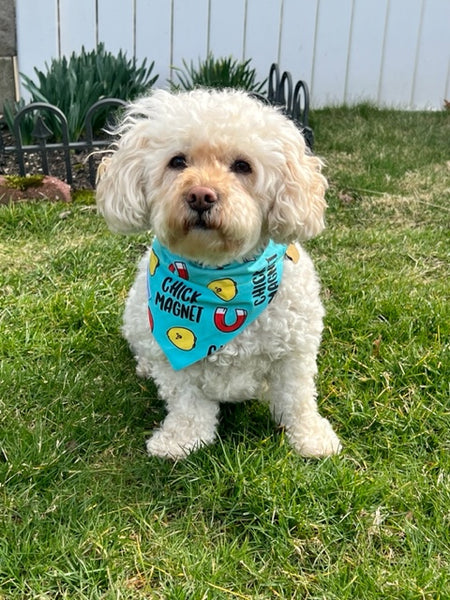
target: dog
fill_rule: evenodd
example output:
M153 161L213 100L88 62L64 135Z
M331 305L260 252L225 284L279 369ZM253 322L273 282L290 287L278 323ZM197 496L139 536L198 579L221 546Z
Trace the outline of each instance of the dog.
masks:
M117 131L117 140L113 153L100 164L97 191L97 206L112 231L122 233L150 231L154 234L153 244L138 265L137 276L126 301L122 331L137 361L137 375L154 379L168 415L146 443L148 454L177 460L216 439L220 403L256 398L268 403L274 419L284 430L293 448L304 457L324 457L339 452L341 445L328 420L319 415L316 399L317 355L321 338L323 313L318 280L310 257L299 243L316 235L324 228L326 180L322 173L322 161L307 150L300 130L278 110L241 91L199 89L188 92L169 93L160 89L130 105Z

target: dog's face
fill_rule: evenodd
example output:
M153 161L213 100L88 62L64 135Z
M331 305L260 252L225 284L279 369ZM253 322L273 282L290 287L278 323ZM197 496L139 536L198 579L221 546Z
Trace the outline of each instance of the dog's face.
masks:
M230 148L211 136L203 140L200 131L195 137L193 133L188 139L180 140L178 149L165 157L158 178L151 210L151 220L152 226L160 241L174 252L192 259L218 264L227 262L234 257L247 254L258 244L263 226L266 199L256 194L257 176L248 153L244 154L241 143Z
M116 151L101 170L97 191L97 200L100 211L113 231L128 232L152 229L162 243L175 253L211 265L219 265L251 255L270 238L282 243L312 237L323 228L324 198L326 183L320 172L321 161L305 152L305 143L295 125L275 110L241 92L232 91L210 92L201 90L173 95L160 90L131 106L119 131L120 137Z

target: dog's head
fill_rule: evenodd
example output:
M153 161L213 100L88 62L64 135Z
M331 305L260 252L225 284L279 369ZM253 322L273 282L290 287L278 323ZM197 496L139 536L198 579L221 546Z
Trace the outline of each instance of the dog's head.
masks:
M309 238L323 230L324 220L326 180L321 173L322 161L307 152L303 138L295 125L277 110L239 91L196 91L174 94L159 90L130 106L119 130L119 139L116 150L100 169L96 203L111 229L123 233L152 229L161 242L173 252L194 260L213 265L219 265L250 255L270 239L282 243Z

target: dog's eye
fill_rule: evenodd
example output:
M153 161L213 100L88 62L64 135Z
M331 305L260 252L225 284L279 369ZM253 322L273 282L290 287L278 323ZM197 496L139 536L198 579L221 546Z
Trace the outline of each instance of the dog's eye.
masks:
M187 167L187 163L186 158L184 155L176 155L169 161L168 166L169 168L177 170L182 170L186 168Z
M231 171L238 174L250 174L252 171L251 165L246 161L241 159L234 161L231 166Z

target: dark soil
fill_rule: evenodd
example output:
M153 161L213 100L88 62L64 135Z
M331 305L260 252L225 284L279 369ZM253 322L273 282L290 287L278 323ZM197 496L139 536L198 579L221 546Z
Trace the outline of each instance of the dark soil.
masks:
M93 189L90 178L88 159L89 154L87 150L71 150L72 182L71 186L73 190ZM0 145L0 175L19 175L19 168L15 151L4 152L3 148L15 146L14 139L5 127L0 127L0 134L1 138ZM48 174L67 182L67 174L63 150L48 150ZM46 174L43 170L42 157L40 152L25 153L25 167L27 175ZM101 158L102 154L94 155L95 172Z

